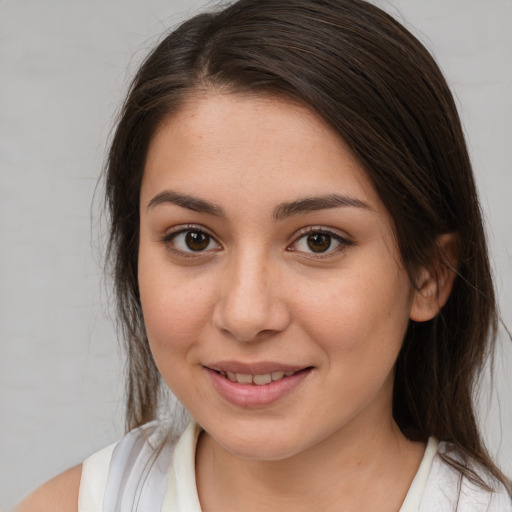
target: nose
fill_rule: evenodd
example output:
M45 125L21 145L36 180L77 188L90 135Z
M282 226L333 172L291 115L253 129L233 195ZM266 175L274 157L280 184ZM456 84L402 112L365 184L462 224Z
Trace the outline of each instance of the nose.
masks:
M216 304L213 316L213 321L216 328L239 341L247 342L256 341L284 331L288 327L291 317L284 295L284 283L276 264L272 265L269 258L262 254L253 253L238 256L235 261L231 261L223 273L219 290L220 298Z

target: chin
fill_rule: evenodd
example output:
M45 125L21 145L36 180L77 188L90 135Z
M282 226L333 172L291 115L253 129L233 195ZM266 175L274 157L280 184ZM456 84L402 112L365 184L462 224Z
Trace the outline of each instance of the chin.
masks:
M234 456L241 458L250 460L271 461L277 461L287 459L296 455L305 449L304 442L304 436L293 430L262 425L261 424L254 424L251 428L239 426L232 429L222 428L220 432L213 429L207 431L214 441L224 449Z
M273 439L271 445L268 439L262 440L242 440L238 443L231 440L226 444L220 444L234 456L247 460L268 461L281 461L292 457L301 451L300 448L290 446L289 442L277 440Z

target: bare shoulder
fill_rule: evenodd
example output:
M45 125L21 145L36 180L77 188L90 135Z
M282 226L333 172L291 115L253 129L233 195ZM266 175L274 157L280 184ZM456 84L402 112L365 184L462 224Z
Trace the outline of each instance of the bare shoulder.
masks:
M78 508L78 498L82 467L83 466L79 465L67 470L41 486L29 495L15 508L14 512L77 512Z

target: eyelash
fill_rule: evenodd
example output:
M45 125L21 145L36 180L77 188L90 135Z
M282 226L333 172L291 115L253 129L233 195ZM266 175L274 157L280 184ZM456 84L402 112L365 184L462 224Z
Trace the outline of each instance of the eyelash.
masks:
M294 241L285 249L289 252L297 252L307 256L304 257L311 259L323 259L331 257L342 252L355 243L332 230L321 227L309 227L302 230L295 236ZM166 247L171 252L185 258L197 258L211 253L212 249L207 249L212 242L217 246L214 251L220 250L223 247L216 241L215 237L202 227L195 225L188 225L166 234L162 237L161 241ZM196 251L177 248L174 242L177 237L189 233L193 233L205 235L208 240L205 249ZM292 248L302 240L312 235L325 235L330 237L328 248L324 252L302 251ZM333 240L339 244L335 248L331 248Z
M301 252L306 258L319 260L329 258L337 255L345 251L349 247L355 245L355 243L347 238L342 236L337 232L327 228L321 227L308 227L298 233L293 242L286 248L290 252ZM310 235L326 235L331 238L329 246L325 252L320 252L316 253L313 251L299 251L291 247L303 239L307 239ZM334 239L339 245L334 248L330 248Z

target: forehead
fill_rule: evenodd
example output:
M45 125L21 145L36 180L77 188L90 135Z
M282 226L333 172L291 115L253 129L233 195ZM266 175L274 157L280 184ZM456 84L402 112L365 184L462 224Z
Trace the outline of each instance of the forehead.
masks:
M198 192L221 197L226 190L235 191L246 200L274 203L297 196L337 193L350 194L381 209L380 201L364 170L342 139L319 115L303 105L282 98L251 96L236 94L208 94L191 98L178 114L168 117L157 129L149 147L144 172L142 196L147 197L168 188L186 193Z

